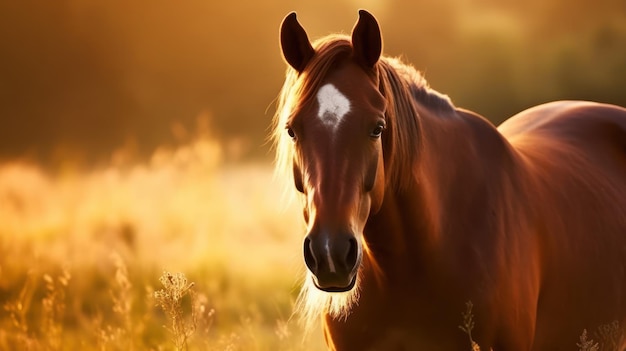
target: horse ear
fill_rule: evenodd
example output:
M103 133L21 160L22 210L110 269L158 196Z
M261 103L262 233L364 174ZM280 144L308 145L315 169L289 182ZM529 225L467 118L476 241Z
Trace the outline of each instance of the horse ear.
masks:
M297 20L295 12L291 12L284 19L281 25L280 32L280 42L281 48L284 58L290 66L299 72L302 72L307 64L315 53L313 48L304 29Z
M382 39L379 25L374 16L365 10L359 10L359 18L352 32L352 41L354 57L367 67L372 69L379 59L382 52Z

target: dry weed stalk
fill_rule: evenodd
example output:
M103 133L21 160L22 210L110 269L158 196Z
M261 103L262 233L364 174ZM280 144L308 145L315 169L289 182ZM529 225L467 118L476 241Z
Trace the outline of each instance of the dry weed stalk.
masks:
M36 287L35 271L31 270L27 274L26 281L22 288L16 301L5 303L3 307L4 309L9 315L11 321L11 325L14 327L15 331L26 335L28 332L27 314L29 310Z
M154 293L155 301L164 311L171 321L171 328L167 328L173 333L174 343L177 350L186 350L188 346L187 344L189 337L195 332L197 325L197 318L195 308L195 294L193 290L194 282L189 283L183 273L172 273L165 271L159 279L164 288ZM191 299L191 315L189 321L185 316L182 304L182 299L187 296Z
M10 319L10 330L6 331L2 329L2 343L11 348L30 350L36 348L38 344L38 340L30 334L29 325L27 316L30 310L37 284L37 276L35 271L31 269L27 273L25 282L21 289L17 299L13 301L6 302L3 306L4 311L6 311Z
M587 338L587 330L585 329L581 335L580 338L580 342L576 344L579 348L579 351L599 351L599 345L592 340Z
M133 328L134 324L131 319L132 305L133 298L132 293L132 285L130 281L127 266L121 256L116 251L110 254L110 258L115 269L115 273L112 286L109 291L112 303L112 311L117 320L117 323L104 326L101 325L97 327L97 338L100 350L116 349L133 350ZM97 325L103 322L99 319Z
M45 295L42 301L42 324L41 328L45 338L46 349L51 350L57 350L61 349L62 343L63 321L63 315L65 311L66 303L65 305L66 290L71 277L68 271L64 269L61 274L55 279L47 273L42 276L45 283Z
M595 334L596 339L600 341L599 344L599 351L613 351L618 350L620 344L623 336L620 327L619 321L616 320L611 323L600 325L597 330Z
M469 300L466 304L466 311L462 313L463 322L459 327L462 331L468 335L471 347L472 347L472 351L480 351L480 347L473 339L471 333L475 325L474 318L472 311L473 307L473 303Z
M597 343L593 339L589 339L586 328L581 335L578 343L576 343L580 351L613 351L617 350L622 338L622 333L617 320L612 323L601 325L596 332L596 335L601 342ZM480 351L480 347L473 339L471 333L475 325L473 313L472 314L473 305L471 301L467 301L466 304L466 311L462 313L463 322L459 327L463 332L467 334L473 351Z
M599 326L594 334L596 338L600 342L596 342L588 337L588 334L586 328L580 336L580 342L576 344L579 348L579 351L617 351L622 342L623 334L622 329L621 331L619 321L613 321L613 322Z
M215 349L211 343L211 336L210 332L214 322L215 310L209 306L209 302L208 298L205 294L193 292L193 299L191 307L195 316L196 326L196 335L201 337L202 343L202 347L205 349Z
M5 303L2 308L7 312L10 321L10 330L0 329L0 344L1 348L32 350L37 349L60 350L62 346L63 322L66 304L65 300L67 287L71 278L68 270L63 270L59 276L55 278L48 274L41 276L34 270L30 270L27 275L26 280L16 300ZM40 319L33 320L33 312L31 308L34 301L34 296L38 288L38 282L40 277L44 280L44 295L41 301Z

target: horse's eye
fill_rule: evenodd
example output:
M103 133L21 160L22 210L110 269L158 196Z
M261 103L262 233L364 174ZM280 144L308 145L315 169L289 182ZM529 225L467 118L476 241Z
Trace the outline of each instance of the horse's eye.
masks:
M382 134L385 128L385 125L383 124L378 124L372 131L370 135L373 138L379 138Z
M288 135L293 139L297 138L296 137L295 133L292 128L289 128L288 126L287 131Z

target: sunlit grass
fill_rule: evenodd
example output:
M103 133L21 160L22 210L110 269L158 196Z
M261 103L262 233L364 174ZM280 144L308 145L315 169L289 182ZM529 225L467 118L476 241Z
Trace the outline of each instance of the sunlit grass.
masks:
M16 162L0 165L0 349L65 350L83 349L114 350L222 349L237 350L323 350L321 335L311 336L303 343L301 328L291 318L303 267L299 256L303 230L301 215L293 206L281 202L282 185L273 180L271 164L233 164L223 161L221 146L209 138L200 138L184 145L157 150L148 162L112 164L88 171L47 172L36 165ZM169 276L188 281L178 310L163 296L169 288L158 281L164 270L183 274ZM193 319L172 322L173 311Z
M67 171L54 173L32 164L16 162L0 165L0 350L324 350L323 337L318 330L307 337L292 315L303 268L300 255L303 225L298 207L283 201L283 186L273 179L272 165L261 163L236 164L223 161L221 146L209 138L198 138L179 147L159 149L148 162L110 164L90 171ZM616 322L601 327L590 336L583 330L578 343L572 339L572 346L585 351L614 350L621 339L619 326ZM472 306L469 302L466 311L460 315L460 328L468 337L468 350L481 350L472 337L474 322Z

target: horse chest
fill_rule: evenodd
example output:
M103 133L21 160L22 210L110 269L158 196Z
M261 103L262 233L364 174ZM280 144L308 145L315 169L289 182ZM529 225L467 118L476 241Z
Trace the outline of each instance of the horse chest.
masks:
M392 299L369 306L365 303L357 306L349 317L344 321L326 320L326 333L330 348L338 351L345 350L391 351L416 350L452 351L468 349L469 342L466 336L458 328L460 321L460 312L458 320L445 319L443 316L450 314L443 311L439 314L434 310L404 299Z
M328 341L330 349L339 351L346 350L385 351L400 351L421 350L444 351L453 351L469 349L469 342L467 338L453 337L449 335L457 332L452 329L452 333L442 334L435 331L425 329L421 330L415 326L411 327L402 326L402 327L392 324L374 323L368 326L361 325L361 328L355 328L351 331L343 330L341 333L336 330L330 330Z

